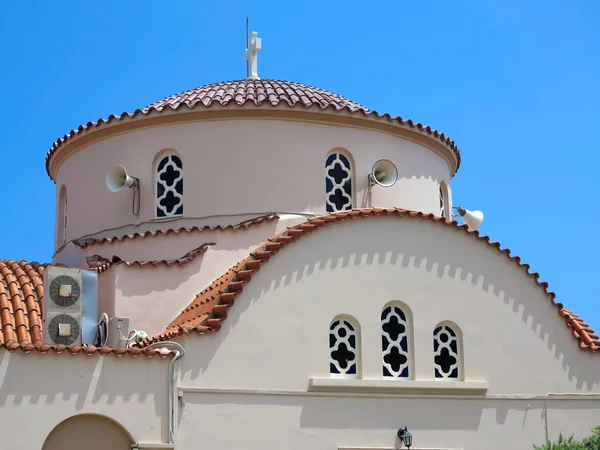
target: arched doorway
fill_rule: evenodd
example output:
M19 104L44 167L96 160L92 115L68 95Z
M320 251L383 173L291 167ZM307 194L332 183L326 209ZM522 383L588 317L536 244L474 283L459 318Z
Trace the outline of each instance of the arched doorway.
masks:
M42 450L79 450L83 449L90 450L129 450L134 442L126 431L117 423L112 420L102 416L90 414L83 414L66 419L55 427L48 436L45 441Z

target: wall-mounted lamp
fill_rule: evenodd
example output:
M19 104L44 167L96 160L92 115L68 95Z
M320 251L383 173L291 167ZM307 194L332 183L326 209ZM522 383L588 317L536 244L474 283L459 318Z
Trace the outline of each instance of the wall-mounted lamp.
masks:
M397 435L400 440L400 441L404 443L409 450L412 445L412 440L413 436L411 432L409 432L406 426L404 429L400 428L397 432Z

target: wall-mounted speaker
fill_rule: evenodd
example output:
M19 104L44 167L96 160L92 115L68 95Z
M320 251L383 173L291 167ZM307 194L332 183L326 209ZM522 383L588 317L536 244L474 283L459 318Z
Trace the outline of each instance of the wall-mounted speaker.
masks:
M373 166L371 174L369 174L369 182L371 186L376 184L383 187L390 187L394 185L397 180L398 176L397 168L392 162L388 160L383 159L376 162Z
M484 215L482 211L476 210L478 211L471 211L459 206L454 208L458 213L458 215L462 218L464 222L470 230L474 230L478 229L481 225L484 219Z
M134 188L138 186L139 181L137 178L133 177L128 174L126 169L121 165L114 165L108 172L106 176L106 185L109 190L113 192L117 192L126 187Z

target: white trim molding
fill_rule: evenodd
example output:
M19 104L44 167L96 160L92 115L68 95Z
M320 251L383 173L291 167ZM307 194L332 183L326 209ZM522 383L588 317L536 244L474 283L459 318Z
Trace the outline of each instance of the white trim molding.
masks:
M133 449L137 449L141 450L146 449L163 450L174 449L176 444L172 443L136 443L131 445L132 450Z
M425 394L429 393L452 394L485 395L490 385L485 381L414 380L396 379L352 379L330 378L311 378L309 384L309 391L362 392L377 393L411 393L415 394L420 393Z
M396 450L406 448L404 447L369 447L361 446L357 447L353 446L339 446L337 450ZM435 447L437 448L429 447L411 447L412 450L464 450L461 448L445 448Z

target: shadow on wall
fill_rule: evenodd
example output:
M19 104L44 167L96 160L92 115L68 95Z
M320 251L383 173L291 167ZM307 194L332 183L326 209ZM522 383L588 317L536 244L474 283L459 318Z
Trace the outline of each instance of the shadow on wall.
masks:
M241 215L241 216L217 218L212 220L199 218L177 218L170 221L160 222L148 222L133 229L126 229L102 234L96 237L112 237L116 235L134 235L161 231L165 233L169 230L176 230L166 234L157 234L153 236L131 238L125 238L121 241L99 245L91 245L85 248L86 256L97 254L110 260L115 255L124 260L163 260L176 259L207 242L216 242L219 249L229 251L235 251L247 247L249 242L262 242L275 233L279 222L276 218L270 222L266 220L258 224L248 225L248 228L218 230L202 229L204 227L228 226L230 222L235 225L256 219L257 215ZM195 231L180 231L183 227Z
M544 419L544 400L480 399L476 401L464 401L464 399L449 399L354 397L341 396L337 397L265 395L233 395L229 401L220 394L202 394L185 397L188 403L215 406L231 403L242 406L250 406L254 405L284 407L297 406L302 408L300 426L307 428L342 429L392 429L398 427L398 411L407 411L405 421L409 418L411 422L418 425L419 429L444 430L479 430L483 410L496 410L496 424L503 425L507 422L508 411L524 413L523 428L528 420L540 421ZM549 409L563 412L571 410L597 410L598 402L553 402ZM455 413L460 410L460 414Z
M274 407L273 411L280 407L301 407L300 428L347 429L397 429L404 418L414 424L418 424L420 429L445 430L479 430L483 410L492 407L489 402L465 402L461 400L348 397L294 396L270 395L236 395L231 398L213 394L186 396L186 401L192 404L196 403L216 407L230 402L240 406L251 406L256 405ZM455 414L459 408L461 413ZM405 414L398 413L406 410Z
M193 260L182 266L174 265L170 267L163 265L157 267L149 266L142 268L136 266L132 267L128 267L122 264L108 270L119 270L116 283L117 290L120 292L120 296L124 298L146 296L160 292L166 295L181 296L178 292L181 286L189 281L202 270L204 255L200 255ZM199 292L203 287L198 287ZM165 318L166 324L169 318Z
M459 279L474 286L487 295L491 295L512 311L531 330L532 335L543 341L559 363L571 382L575 381L577 389L591 389L593 384L600 382L600 372L590 370L589 354L578 349L576 341L548 297L522 267L485 243L461 231L440 224L412 218L381 217L375 218L356 219L356 222L383 220L410 221L419 228L429 227L428 233L413 233L407 223L399 223L393 240L382 239L378 233L360 233L364 228L353 228L354 221L332 225L337 231L333 235L329 229L320 229L285 248L259 271L237 299L219 333L197 338L203 340L202 357L186 376L194 378L208 367L219 347L246 309L266 293L285 287L327 267L331 270L343 269L351 265L391 265L423 268L437 278ZM325 245L310 245L308 241L323 233L329 233L330 244ZM297 251L297 246L307 246L301 251ZM290 252L294 257L285 256L284 252ZM548 302L540 308L539 301ZM278 258L286 259L278 264ZM350 247L344 242L353 242ZM457 253L456 248L464 249Z
M288 447L305 448L311 437L318 437L321 448L331 441L331 448L337 448L340 438L355 445L369 445L377 435L371 433L390 429L388 446L396 444L394 430L406 425L422 441L445 443L440 447L484 448L486 440L496 432L498 437L504 435L511 440L505 448L532 448L532 443L543 443L545 425L543 400L529 401L505 399L479 399L468 401L461 399L386 398L335 396L308 396L217 394L187 394L186 399L194 424L206 424L218 418L225 418L231 423L238 421L238 433L247 433L249 445L258 437L249 430L264 428L265 423L282 425L274 430L271 437L275 443L285 439ZM550 405L550 413L563 420L569 417L572 411L589 414L598 407L589 402L562 402ZM555 434L565 429L552 424L551 433ZM491 410L496 412L495 421L496 427L492 425ZM289 425L294 429L293 433L285 434ZM493 448L503 448L495 444ZM230 405L236 405L235 411Z
M151 360L144 357L132 358L126 355L119 359L114 356L55 354L51 351L45 355L34 353L30 354L10 353L2 349L0 353L0 408L8 408L18 406L36 406L36 411L41 415L50 413L41 406L49 406L60 416L62 407L67 408L67 417L85 409L89 411L91 405L105 405L138 403L146 409L152 404L156 415L165 414L167 406L166 383L168 376L168 359L163 360L156 357ZM29 411L20 414L32 419L33 412ZM125 358L131 358L131 361L121 361Z
M179 250L178 257L208 242L216 242L215 246L210 246L205 254L197 256L194 260L181 267L175 264L170 267L162 265L157 268L150 266L140 270L140 267L120 267L128 271L126 275L128 281L121 280L118 287L124 297L144 296L152 293L170 291L174 296L179 296L178 291L181 285L189 281L204 270L211 270L216 261L224 265L215 274L213 278L195 286L196 293L208 286L212 281L250 253L255 248L270 237L275 234L278 220L261 224L248 229L200 233L193 239L186 239L186 250ZM159 251L162 245L174 245L181 246L178 242L168 241L163 237L154 237L152 242L155 248L154 257L160 260L164 259L164 252ZM169 322L171 318L165 318L165 325ZM151 271L157 269L155 277ZM194 297L190 296L188 301L192 301Z
M394 187L380 187L376 184L372 186L370 191L368 187L368 181L365 181L364 188L360 189L363 192L359 199L357 194L355 194L356 198L355 208L372 208L374 203L380 203L373 200L378 198L378 191L381 189L394 189ZM409 185L402 185L403 181L412 180L416 180L420 181L425 180L431 181L431 186L437 186L441 181L437 178L430 175L432 174L419 174L421 175L403 176L399 175L395 183L401 183L399 186L403 186L399 192L399 194L404 194L413 190ZM400 204L396 204L391 207L396 207L402 209L411 207ZM436 190L432 190L432 192L426 192L424 197L428 197ZM370 173L364 175L364 179L367 180Z

